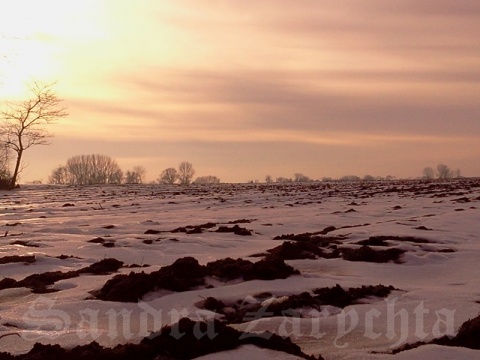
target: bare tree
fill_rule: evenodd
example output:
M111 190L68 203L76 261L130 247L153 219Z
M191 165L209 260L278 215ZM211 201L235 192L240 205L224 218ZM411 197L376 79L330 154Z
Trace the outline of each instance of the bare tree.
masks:
M361 178L355 175L345 175L340 178L339 181L350 182L355 181L359 181L360 179Z
M440 179L447 179L452 177L452 172L448 166L444 164L438 164L437 167L437 177Z
M194 184L203 185L220 184L220 180L218 177L214 176L203 176L195 179Z
M158 179L159 184L173 184L177 181L178 177L178 173L176 169L172 168L168 168L164 170L163 170Z
M90 155L83 155L75 156L67 160L66 167L68 174L69 184L81 185L104 184L120 184L123 177L123 172L115 160L105 155L92 154Z
M296 173L295 172L293 181L296 182L307 182L311 181L309 177L304 175L301 173Z
M266 175L265 179L265 183L269 184L273 182L273 180L271 176L272 175Z
M430 167L427 167L423 169L423 178L426 179L434 179L435 175L435 174L434 170Z
M145 167L138 165L136 166L134 166L133 170L137 177L138 183L142 184L143 183L145 182L146 178L147 171Z
M0 146L0 179L4 180L6 179L10 179L9 169L9 165L10 155L9 157L10 150L7 146L3 145L5 146Z
M130 184L141 184L145 182L146 170L144 167L140 166L135 166L130 172L130 170L125 173L125 183Z
M5 146L16 154L15 166L10 181L10 187L15 187L21 167L22 158L25 150L37 145L49 145L48 139L52 136L44 127L54 123L60 118L66 117L68 115L64 107L61 106L61 99L59 99L52 89L53 84L43 85L35 82L30 89L32 95L30 99L16 103L7 103L6 109L1 111L3 122L0 127L0 140Z
M66 166L62 165L59 165L58 167L54 169L49 177L48 182L48 183L53 184L70 184L71 182L71 176Z
M0 149L0 189L9 189L10 187L10 182L11 176L9 168L9 159L10 161L9 154L10 150L9 148L5 146L1 146Z
M191 163L184 161L179 165L178 173L178 177L181 185L188 185L190 184L195 173L195 172Z
M124 182L127 184L138 184L137 177L134 171L128 170L127 170L124 176Z

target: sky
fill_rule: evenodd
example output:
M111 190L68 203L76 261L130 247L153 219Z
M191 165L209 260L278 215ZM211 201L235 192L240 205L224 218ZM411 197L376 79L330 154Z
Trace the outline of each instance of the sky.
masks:
M39 180L46 182L51 171L72 156L84 154L103 154L114 158L125 172L139 164L147 169L147 179L153 182L166 167L177 167L182 160L192 162L198 176L215 175L225 182L263 181L265 176L288 177L300 172L314 179L352 175L396 176L400 178L419 177L425 167L444 163L466 176L480 176L480 2L475 0L275 0L249 1L227 0L42 0L0 0L0 105L28 98L28 85L35 81L55 84L55 89L70 115L47 128L54 134L50 145L31 148L25 154L25 166L20 182Z

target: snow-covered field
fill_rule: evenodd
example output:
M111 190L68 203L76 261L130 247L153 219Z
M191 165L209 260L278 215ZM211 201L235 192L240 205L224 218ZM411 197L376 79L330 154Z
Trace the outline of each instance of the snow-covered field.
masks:
M0 338L0 352L27 353L35 342L71 347L95 341L106 347L136 342L184 316L195 320L226 319L225 314L245 307L254 310L243 314L243 318L229 322L233 328L249 334L266 330L290 338L308 355L321 355L326 359L480 359L480 351L461 347L426 345L393 355L387 353L403 345L456 334L462 323L480 314L480 279L478 275L480 255L480 181L466 179L444 183L413 181L400 182L224 185L212 187L165 187L157 185L70 187L38 185L0 193L0 334L15 334ZM185 291L159 290L147 293L137 302L100 300L99 292L108 280L119 274L152 273L184 257L193 257L202 265L230 257L258 262L284 242L299 243L298 234L305 234L304 238L330 243L322 248L326 256L287 256L285 263L300 273L272 280L222 279L207 275L205 283ZM289 309L284 316L267 316L268 304L285 302L290 296L325 288L332 288L337 284L344 289L379 284L395 288L384 297L366 296L344 307L326 304ZM238 349L206 355L204 359L259 358L296 359L293 355L246 345ZM360 253L361 241L370 240L369 250L397 249L398 261L379 262L355 258L353 248ZM123 261L123 266L113 273L73 272L108 258ZM48 272L71 273L63 278L44 285L21 282L30 275ZM217 299L226 306L220 311L206 310L205 300L209 298ZM129 289L123 288L124 295L128 297Z

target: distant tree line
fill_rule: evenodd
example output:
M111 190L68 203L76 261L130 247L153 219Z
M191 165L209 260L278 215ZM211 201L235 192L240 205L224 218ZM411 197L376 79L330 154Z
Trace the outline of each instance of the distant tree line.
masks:
M385 177L374 176L370 175L365 175L363 178L355 175L346 175L339 178L325 177L316 180L309 177L301 173L295 173L293 177L289 178L285 177L278 177L274 180L269 174L265 178L265 183L299 183L316 182L323 181L321 182L338 181L346 182L353 181L363 181L386 180L391 180L395 179L393 176L389 175ZM250 183L254 183L259 182L255 180L251 180Z
M276 178L274 182L273 178L269 175L268 174L265 178L265 182L268 183L274 183L272 182L281 183L289 183L294 182L299 183L316 181L311 179L307 176L301 173L295 173L293 177L294 178L278 177ZM252 182L258 182L256 181L249 181Z
M52 184L83 185L108 184L140 184L145 183L146 173L146 169L141 166L136 166L124 173L117 162L109 156L97 154L90 154L88 155L80 155L74 156L68 159L65 165L60 165L54 169L49 177L48 182ZM173 168L168 168L162 171L156 182L160 184L170 184L189 185L193 183L201 185L210 184L219 184L221 180L214 176L205 176L199 177L192 181L195 171L192 164L186 161L182 161L177 169Z
M438 179L444 179L459 178L461 177L461 173L460 169L453 170L448 167L447 165L443 164L438 164L435 171L433 168L429 167L424 168L422 173L422 177L429 180L437 178Z
M192 164L186 161L184 161L179 164L178 170L172 167L165 169L160 175L157 181L161 184L173 184L178 183L181 185L187 185L191 184L194 174L195 176L195 171Z
M218 177L209 175L210 176L204 176L198 177L194 180L195 171L192 164L186 161L182 161L178 166L178 170L172 167L166 168L159 176L156 183L163 184L175 184L186 185L195 184L200 185L219 184L220 180Z
M203 185L220 184L220 180L218 177L214 176L202 176L196 178L193 183L199 185Z
M83 185L104 184L137 183L142 183L145 177L146 171L143 167L137 166L132 170L128 171L124 174L117 162L109 156L98 154L91 154L87 155L82 155L74 156L68 159L65 165L61 165L53 170L49 178L49 184L56 184Z
M368 175L361 177L354 175L346 175L339 178L325 177L315 180L301 173L295 173L293 177L278 177L274 180L270 174L265 177L265 183L295 183L318 182L320 181L325 182L333 181L348 182L361 181L390 180L396 179L394 176L388 175L384 177ZM429 167L424 168L422 174L422 179L445 179L458 178L462 177L460 169L453 170L445 164L438 164L436 169ZM250 180L249 183L257 183L259 180Z
M69 158L65 165L61 165L54 169L49 177L48 183L53 184L85 185L102 184L140 184L145 183L146 171L143 166L136 166L124 173L115 160L105 155L91 154L89 155L80 155ZM211 175L194 178L195 170L190 162L184 161L179 164L178 168L169 167L163 170L154 183L171 185L176 184L185 186L190 184L205 185L220 184L220 178ZM386 180L395 180L394 176L378 177L367 175L361 177L354 175L346 175L339 178L324 177L319 180L315 180L301 173L295 173L292 178L278 177L274 180L269 174L265 178L265 183L303 183L323 181L323 182L336 181L344 182ZM448 179L461 177L460 169L453 170L444 164L438 164L436 169L429 167L423 168L422 179ZM8 157L8 152L0 151L0 180L4 172L8 176L8 168L1 166L6 160L2 161L2 157ZM250 183L258 183L258 180L251 180Z

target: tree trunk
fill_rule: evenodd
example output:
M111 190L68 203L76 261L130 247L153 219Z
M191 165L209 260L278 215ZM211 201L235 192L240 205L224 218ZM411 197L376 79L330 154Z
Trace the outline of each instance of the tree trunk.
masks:
M10 187L13 189L16 185L16 183L20 167L22 155L23 155L23 150L21 150L17 152L17 157L14 171L11 178Z

